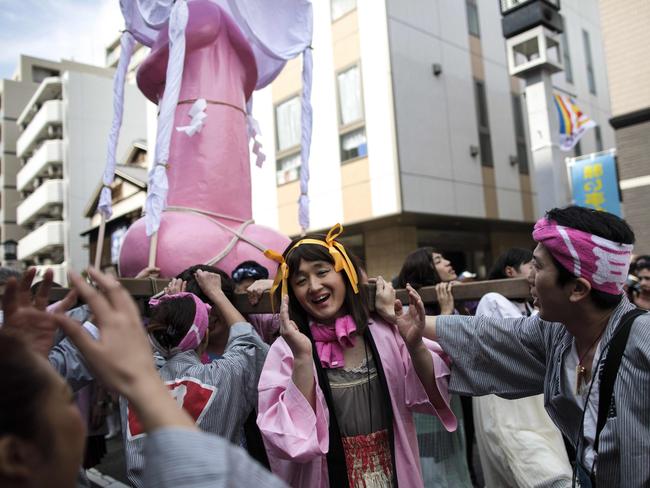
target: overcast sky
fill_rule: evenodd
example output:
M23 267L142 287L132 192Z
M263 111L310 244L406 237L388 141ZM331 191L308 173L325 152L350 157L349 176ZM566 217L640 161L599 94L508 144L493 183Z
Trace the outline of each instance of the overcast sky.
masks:
M53 60L70 59L81 62L103 65L104 49L108 43L118 35L123 26L118 0L0 0L0 78L11 78L17 65L19 54L25 54Z

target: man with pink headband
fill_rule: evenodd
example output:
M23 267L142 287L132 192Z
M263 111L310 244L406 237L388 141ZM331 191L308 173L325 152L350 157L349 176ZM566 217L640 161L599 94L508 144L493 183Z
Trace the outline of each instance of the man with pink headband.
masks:
M453 361L449 389L455 393L475 396L493 394L506 398L519 398L544 393L544 402L548 414L575 449L577 462L574 471L574 485L578 479L581 486L618 487L650 486L650 316L635 308L622 293L635 235L623 219L607 213L572 206L549 211L535 226L533 237L538 242L534 254L534 269L529 278L535 305L540 310L537 316L507 319L488 317L445 316L427 317L425 337L438 341ZM543 486L566 486L559 479ZM538 486L539 481L531 478L529 486Z

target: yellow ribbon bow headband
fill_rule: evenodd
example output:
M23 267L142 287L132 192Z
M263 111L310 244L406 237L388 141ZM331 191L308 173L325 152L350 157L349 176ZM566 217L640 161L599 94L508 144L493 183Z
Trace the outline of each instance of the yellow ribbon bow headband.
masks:
M334 268L336 272L344 270L356 295L359 291L358 286L358 276L353 264L348 255L343 245L335 240L343 232L343 228L341 224L336 224L329 231L324 241L318 239L306 238L299 241L287 251L287 256L300 245L307 244L319 245L327 248L334 261ZM280 284L281 286L282 297L288 294L288 287L289 267L284 257L275 251L268 249L264 253L267 258L279 263L278 271L270 291L272 297Z

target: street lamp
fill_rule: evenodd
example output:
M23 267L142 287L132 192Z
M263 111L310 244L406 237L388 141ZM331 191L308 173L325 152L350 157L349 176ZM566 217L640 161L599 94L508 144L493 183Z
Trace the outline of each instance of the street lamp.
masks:
M570 200L567 174L559 146L559 122L554 103L554 96L551 78L552 74L563 70L563 60L560 35L563 30L563 21L560 11L560 0L499 0L502 17L502 29L506 44L509 74L523 79L526 83L525 92L534 175L534 184L537 189L536 206L536 214L543 215L548 209L567 205Z

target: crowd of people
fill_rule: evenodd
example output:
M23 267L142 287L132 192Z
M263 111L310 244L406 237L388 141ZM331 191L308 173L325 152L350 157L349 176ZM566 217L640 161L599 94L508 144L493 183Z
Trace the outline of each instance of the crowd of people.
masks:
M295 487L487 487L650 486L650 315L650 256L633 257L634 233L624 220L606 213L573 206L549 211L534 227L535 250L512 248L496 259L487 279L528 278L532 299L511 299L489 292L476 304L461 303L453 298L458 276L448 260L439 251L425 246L408 255L396 279L369 278L359 260L338 240L343 228L337 225L327 234L295 238L281 254L270 250L265 254L279 264L275 280L258 262L244 261L230 276L213 266L197 265L182 272L140 308L115 278L90 268L86 278L70 273L71 292L60 302L48 304L53 274L46 272L41 283L33 287L34 269L21 274L2 269L0 279L4 284L0 346L1 389L0 406L0 486L85 486L84 469L101 459L102 447L88 439L98 437L92 408L79 409L84 390L95 405L97 395L118 405L129 482L136 487L290 486ZM276 313L242 315L233 304L233 294L246 292L252 304L270 292ZM418 288L435 286L436 304L423 303ZM374 307L369 307L365 284L375 282ZM396 299L395 287L407 289L408 304Z

